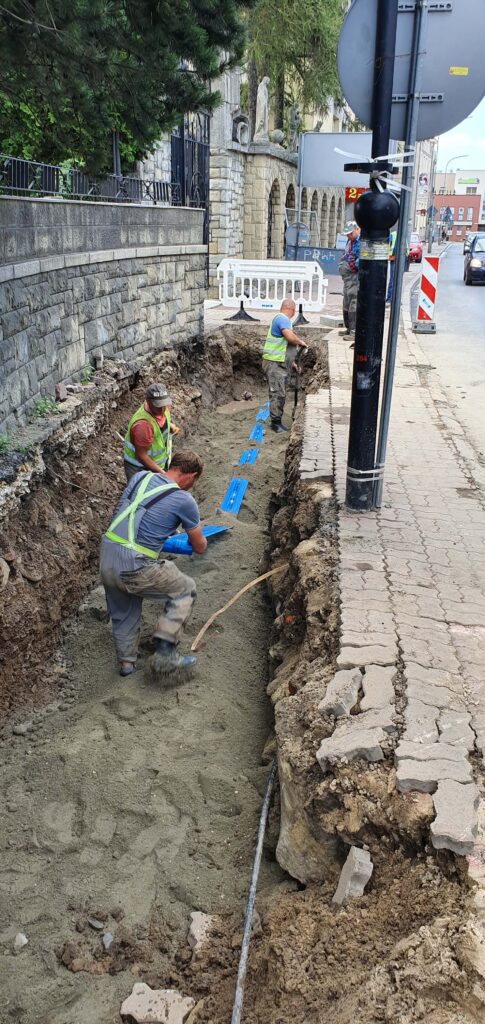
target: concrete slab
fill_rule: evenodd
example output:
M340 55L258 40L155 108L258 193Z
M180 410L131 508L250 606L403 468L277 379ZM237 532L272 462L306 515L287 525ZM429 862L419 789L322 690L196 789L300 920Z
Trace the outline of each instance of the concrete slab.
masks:
M376 762L384 759L382 747L388 738L385 732L380 728L365 729L360 727L356 721L355 728L340 734L338 730L330 737L323 740L317 753L317 759L324 773L326 772L328 765L344 759L349 761L361 758L369 762Z
M351 847L349 854L342 870L337 888L331 902L339 905L345 905L350 899L362 896L366 885L372 875L373 865L369 851L356 847Z
M360 706L362 711L367 711L371 709L382 708L386 707L394 702L394 690L393 681L396 675L396 669L392 666L380 666L372 664L367 666L362 682L362 687L365 694Z
M447 779L463 784L472 782L472 772L471 765L467 762L455 762L448 760L435 760L422 762L414 759L400 761L397 769L396 778L397 791L405 793L415 790L422 792L435 793L439 782Z
M478 828L478 815L479 791L474 783L463 785L451 780L444 780L439 783L436 791L433 796L433 800L437 816L431 825L432 843L436 849L447 849L459 855L465 855L472 852Z
M439 708L426 704L419 700L409 699L404 713L405 725L404 739L417 743L433 743L438 741L439 736L437 726L437 720L439 713Z
M338 671L329 682L325 696L318 706L320 714L329 714L339 717L343 715L348 715L357 702L362 680L362 675L359 669L352 669Z
M474 749L475 741L475 734L470 725L471 715L467 712L457 712L450 710L442 710L438 719L438 727L440 734L440 747L443 741L448 744L457 745L463 747L469 752Z
M442 741L438 743L425 744L410 742L402 739L395 751L396 760L399 761L410 759L421 761L432 761L437 759L458 762L467 761L467 752L466 748L448 744Z
M339 669L347 669L355 667L363 668L368 665L394 666L397 658L397 649L393 646L370 645L361 647L349 647L343 648L337 659L337 665Z

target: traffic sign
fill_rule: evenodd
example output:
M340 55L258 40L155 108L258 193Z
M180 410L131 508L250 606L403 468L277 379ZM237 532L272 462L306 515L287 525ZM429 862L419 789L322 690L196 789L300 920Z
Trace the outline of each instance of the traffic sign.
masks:
M430 0L424 41L417 136L417 141L443 134L464 120L485 96L485 77L483 73L483 40L485 36L485 0L452 0L436 3ZM354 0L343 22L338 49L338 71L343 93L353 112L364 125L372 128L373 81L378 0ZM398 19L391 127L391 139L404 140L413 38L415 0L400 1Z

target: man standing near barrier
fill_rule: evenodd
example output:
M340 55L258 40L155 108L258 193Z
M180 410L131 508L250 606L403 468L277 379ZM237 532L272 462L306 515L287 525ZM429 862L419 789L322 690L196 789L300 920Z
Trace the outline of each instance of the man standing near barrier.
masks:
M355 338L357 301L359 285L360 234L360 229L355 222L349 222L345 229L348 241L339 265L339 273L343 280L343 316L347 337Z
M111 618L113 635L122 677L129 675L135 670L139 641L143 597L164 601L164 606L155 630L155 653L151 662L155 673L167 674L191 668L196 662L195 657L179 655L176 646L180 633L190 614L196 595L196 585L194 580L180 572L175 563L159 557L164 541L181 525L186 530L194 553L201 554L206 550L207 541L202 532L198 507L193 497L188 493L202 473L203 461L193 451L178 451L174 455L169 469L163 474L141 471L126 485L115 515L101 543L100 576L105 589L108 611Z
M293 330L291 318L295 314L296 306L294 300L286 299L281 304L280 311L271 321L265 341L262 354L263 362L263 371L266 377L268 384L270 404L271 428L277 433L286 432L288 428L283 426L282 422L289 372L287 356L288 346L296 347L300 346L304 351L308 347L304 341L297 336Z

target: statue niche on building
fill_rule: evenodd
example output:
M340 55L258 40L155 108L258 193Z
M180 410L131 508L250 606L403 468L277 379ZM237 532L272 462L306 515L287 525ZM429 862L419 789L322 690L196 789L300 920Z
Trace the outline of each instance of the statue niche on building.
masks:
M269 143L269 99L268 92L269 78L265 76L261 81L258 87L257 95L255 128L254 139L255 143Z
M232 113L232 141L239 143L242 147L247 147L249 143L249 118L238 106Z
M301 121L301 117L300 112L297 106L294 105L289 108L288 117L288 152L295 155L298 151L298 143Z

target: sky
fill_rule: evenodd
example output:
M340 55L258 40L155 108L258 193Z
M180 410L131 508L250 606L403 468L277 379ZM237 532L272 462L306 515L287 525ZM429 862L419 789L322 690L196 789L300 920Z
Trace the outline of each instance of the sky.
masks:
M470 116L458 126L440 137L438 153L438 171L444 171L446 163L450 159L449 171L460 169L485 169L485 98ZM460 156L459 160L451 160L456 156ZM462 154L468 154L465 158Z

